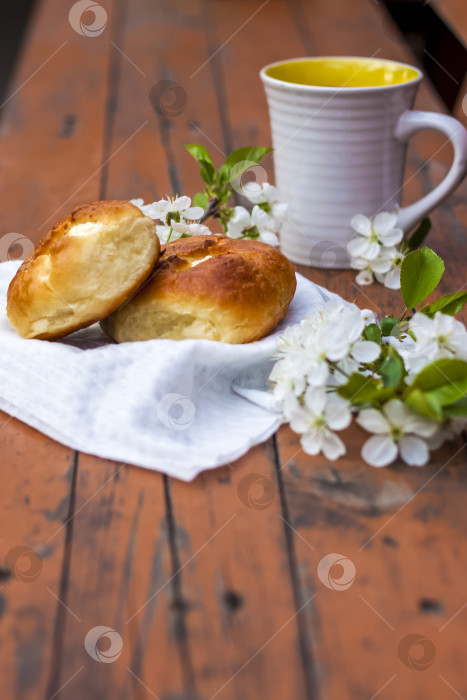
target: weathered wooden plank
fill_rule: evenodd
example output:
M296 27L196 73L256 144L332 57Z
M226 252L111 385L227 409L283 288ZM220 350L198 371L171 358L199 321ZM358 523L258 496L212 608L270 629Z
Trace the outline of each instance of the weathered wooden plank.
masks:
M50 686L50 694L56 693L61 687L60 697L147 697L143 679L145 662L155 673L159 687L168 692L177 692L183 687L182 670L176 624L178 613L170 530L166 514L164 476L80 454L73 522L73 538L67 566L67 583L56 644L61 650ZM147 17L148 7L141 4L130 7L125 3L116 3L106 33L106 47L109 54L109 67L105 90L108 95L106 112L101 137L105 134L95 177L100 197L125 198L142 195L151 200L165 185L168 168L166 153L151 122L151 106L148 98L154 58L150 47L157 38ZM129 15L135 20L132 36L142 51L145 46L144 59L139 66L132 63L130 48L125 45L126 29ZM116 656L116 663L99 663L101 650L105 654L111 644L110 653ZM99 625L111 628L110 637L100 639ZM152 11L152 21L158 19ZM85 650L85 638L90 643Z
M68 518L71 504L74 469L72 451L46 438L37 432L2 413L0 431L0 461L3 478L0 500L0 525L2 533L0 553L0 599L1 613L0 646L2 651L0 665L3 682L3 693L6 698L30 698L45 694L49 678L49 671L54 657L53 640L58 605L55 597L59 592L62 570L62 561L66 547L66 529L63 524Z
M108 698L151 697L143 691L145 683L156 695L179 691L183 686L177 623L179 612L170 542L171 537L170 524L166 516L166 502L163 477L150 471L81 455L77 482L73 526L73 538L69 562L68 583L62 614L61 638L57 642L61 655L54 686L50 688L51 694L72 679L59 695L64 698ZM111 630L110 636L101 638L101 625ZM105 661L106 653L112 661Z
M106 98L106 77L108 69L108 41L105 33L94 38L82 36L72 28L68 19L69 9L57 0L49 0L43 3L32 27L12 90L2 109L2 122L0 128L0 153L2 173L0 192L3 201L10 204L3 209L0 234L15 231L37 242L61 216L68 214L72 207L80 203L97 199L99 189L100 167L102 156Z
M0 186L1 218L0 237L12 230L37 241L44 232L40 225L48 218L56 219L55 209L68 198L95 169L101 157L102 128L106 95L107 49L99 39L89 40L90 45L72 29L68 21L68 8L56 0L49 0L38 8L10 94L3 105L0 132L0 164L2 175ZM70 543L69 517L73 507L73 487L76 470L71 451L2 413L0 437L0 459L3 475L0 516L2 535L1 549L2 623L1 631L3 695L10 698L50 697L51 677L60 651L57 647L61 606L58 600L66 583L66 564ZM98 197L98 182L90 180L71 203Z

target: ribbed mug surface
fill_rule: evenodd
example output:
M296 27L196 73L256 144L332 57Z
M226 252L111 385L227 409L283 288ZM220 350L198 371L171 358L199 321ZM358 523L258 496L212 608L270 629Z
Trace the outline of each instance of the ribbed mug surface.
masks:
M281 82L266 75L263 68L261 75L266 92L270 115L276 183L282 199L289 203L289 215L281 231L281 249L288 258L297 263L330 268L350 267L346 245L352 234L350 221L357 212L373 217L379 210L392 211L400 204L406 149L406 145L393 136L400 116L412 107L419 81L374 88L326 88Z

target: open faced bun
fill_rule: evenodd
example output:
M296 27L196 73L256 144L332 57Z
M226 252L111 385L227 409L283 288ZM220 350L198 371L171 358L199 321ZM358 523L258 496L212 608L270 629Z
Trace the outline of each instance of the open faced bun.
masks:
M21 336L27 338L56 339L96 322L116 309L142 284L152 270L159 256L160 246L154 221L128 201L101 201L96 203L78 207L68 217L56 224L21 266L9 286L7 298L7 314L11 324Z
M285 315L296 289L296 280L293 267L287 258L271 246L257 241L232 239L225 236L209 235L180 239L164 246L158 263L153 274L138 293L120 308L100 323L103 329L118 342L137 341L158 338L179 340L189 338L206 339L230 343L245 343L260 339L271 331Z

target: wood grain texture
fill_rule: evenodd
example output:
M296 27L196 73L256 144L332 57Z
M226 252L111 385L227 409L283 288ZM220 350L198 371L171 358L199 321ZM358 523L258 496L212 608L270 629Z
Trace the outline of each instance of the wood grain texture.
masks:
M288 428L232 465L206 473L188 485L151 472L72 452L4 415L0 421L0 456L7 486L1 493L4 555L20 544L40 552L41 574L29 584L13 579L0 567L0 637L5 697L38 700L87 698L183 700L221 700L363 698L445 699L467 694L463 672L466 556L460 541L466 525L466 468L463 442L445 445L426 469L394 468L376 471L363 463L358 452L365 433L357 427L346 431L349 453L337 464L302 454L298 438ZM0 163L9 176L1 179L2 233L14 230L37 240L48 224L85 200L194 193L200 186L196 165L182 147L187 142L204 142L218 163L235 146L269 143L268 114L258 72L266 62L304 54L374 54L414 62L381 6L361 0L267 0L152 0L114 0L105 4L109 20L103 34L93 38L79 36L68 24L68 9L56 0L42 0L12 91L28 82L5 106L0 131ZM448 272L442 291L463 288L467 189L466 183L436 212L430 244L446 258ZM442 136L426 131L411 142L404 195L410 202L438 182L450 164L450 150ZM361 289L354 283L354 273L301 268L300 272L362 306L398 312L397 295L381 286ZM113 628L119 656L114 663L100 663L85 651L84 637L98 626ZM413 667L422 652L412 638L398 651L400 641L412 633L426 638L427 670L410 669L410 641ZM437 99L424 85L416 105L421 109L442 109ZM318 563L332 552L345 559L319 578ZM355 581L345 591L331 588L342 574L352 577L355 566ZM94 654L107 653L109 640L95 638ZM272 176L272 159L264 167Z
M37 242L42 235L40 227L100 164L107 64L107 52L99 40L82 53L82 38L72 30L61 2L41 3L36 13L11 92L2 106L2 120L0 130L0 189L1 215L0 238L7 232L17 232ZM73 488L77 467L73 452L2 413L0 439L0 460L3 478L0 499L2 581L1 658L3 693L6 698L48 698L57 658L62 605L58 601L66 588L71 533L70 514L73 508ZM85 201L99 197L96 182L90 182L78 193ZM78 61L82 81L75 81ZM90 89L97 96L93 103L89 99ZM65 121L68 125L66 135L63 130Z

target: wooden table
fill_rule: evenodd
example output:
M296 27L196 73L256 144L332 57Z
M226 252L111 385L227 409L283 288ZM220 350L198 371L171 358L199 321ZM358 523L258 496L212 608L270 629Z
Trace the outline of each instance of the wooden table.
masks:
M396 466L380 470L365 465L358 454L364 433L357 427L347 430L348 456L337 463L303 455L297 437L287 427L235 463L206 473L188 484L142 469L75 453L5 414L0 417L1 504L0 579L2 698L28 700L134 699L185 700L289 700L452 699L466 697L467 552L462 540L467 528L467 473L464 441L444 446L425 469ZM201 141L219 159L236 146L270 144L267 109L257 70L266 63L291 56L322 54L375 55L413 61L381 4L362 0L101 0L109 17L104 32L93 37L81 36L68 22L69 1L43 0L35 14L1 122L0 165L1 235L15 231L36 241L73 206L101 198L162 197L167 193L192 194L200 187L196 167L182 145ZM442 292L465 288L466 183L434 215L430 244L447 260ZM426 131L412 142L404 195L409 202L442 178L451 158L450 148L439 135ZM398 294L380 287L357 288L352 272L300 269L303 274L363 306L399 312ZM335 552L355 565L355 581L345 590L332 590L317 578L318 562ZM112 663L100 663L85 652L84 637L98 625L114 629L114 649L122 639L121 655ZM177 101L155 112L149 98L152 87L166 79L179 85ZM443 109L427 84L418 98L418 108ZM104 656L111 640L102 638L97 648Z

